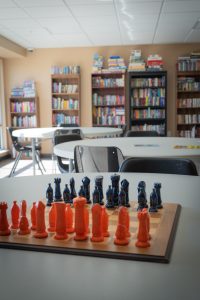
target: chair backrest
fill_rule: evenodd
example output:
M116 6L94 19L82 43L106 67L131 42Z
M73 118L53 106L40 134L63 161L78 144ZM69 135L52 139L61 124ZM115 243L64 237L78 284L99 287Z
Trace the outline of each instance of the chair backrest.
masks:
M146 137L144 136L148 137L147 136L151 137L152 135L152 137L155 136L159 136L157 131L138 131L128 130L126 133L126 137Z
M75 146L74 153L74 157L75 171L80 173L81 172L117 172L119 171L119 167L122 162L124 158L122 153L120 149L116 147L87 146L83 146L77 145L79 146Z
M79 125L75 123L76 124L70 124L61 123L57 125L59 126L57 127L79 127Z
M192 161L188 159L176 158L128 158L122 162L119 172L128 172L149 173L159 173L172 174L191 175L198 176L198 173L195 165Z
M18 138L12 135L12 132L16 129L12 127L7 127L7 130L11 138L12 142L13 145L16 151L19 152L22 147L23 147L21 143L19 143Z
M84 136L81 129L80 128L74 129L76 128L72 129L58 128L54 133L54 137L60 135L64 135L75 134L80 135L83 140Z

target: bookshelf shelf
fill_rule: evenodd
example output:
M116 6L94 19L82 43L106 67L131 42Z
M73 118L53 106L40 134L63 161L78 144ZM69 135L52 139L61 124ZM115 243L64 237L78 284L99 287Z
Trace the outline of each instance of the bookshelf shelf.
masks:
M129 119L130 129L137 131L157 131L160 136L166 136L167 132L167 71L143 71L137 72L131 71L133 72L128 72L128 94L129 112L130 110Z
M71 73L73 74L54 74L51 76L52 94L52 125L55 126L59 125L60 123L72 125L70 124L76 124L80 125L80 74Z
M126 97L125 72L107 72L105 73L93 73L92 76L92 120L93 126L124 126L127 122Z

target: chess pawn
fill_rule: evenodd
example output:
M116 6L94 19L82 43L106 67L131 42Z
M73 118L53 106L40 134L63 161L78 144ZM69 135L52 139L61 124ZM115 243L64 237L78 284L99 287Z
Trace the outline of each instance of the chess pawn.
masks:
M146 193L146 185L145 181L140 181L138 184L138 194L140 190L141 192L142 190L144 199L143 202L144 200L144 206L143 204L144 207L142 208L148 208L147 200Z
M80 189L78 193L78 195L85 198L85 191L83 185L82 186L81 184Z
M68 187L68 184L65 184L65 188L63 192L63 199L65 203L70 203L70 191Z
M55 232L56 222L56 214L55 203L52 203L52 205L49 211L49 224L48 231L51 232Z
M113 193L113 189L112 191L111 185L109 185L108 190L106 192L106 208L114 208Z
M75 182L73 176L70 180L70 203L73 203L73 199L76 197L77 197L76 191L75 188Z
M146 198L145 193L143 188L138 188L138 206L137 210L141 210L146 207Z
M48 187L46 191L47 205L47 206L51 206L53 201L53 190L51 186L51 182L50 184L49 182Z
M56 178L54 179L55 187L55 202L60 201L62 200L61 195L62 197L61 192L60 188L61 178Z
M84 197L86 198L87 202L87 204L90 204L91 203L90 196L90 179L86 176L82 179L83 187L85 193Z
M66 230L66 216L65 214L66 204L62 202L55 202L56 214L56 232L54 238L58 240L60 240L67 239L68 237Z
M16 199L14 202L13 200L13 205L11 209L11 218L12 222L11 227L13 229L18 229L19 227L19 223L20 209L18 205Z
M47 230L46 232L45 219L45 204L41 201L39 201L37 205L36 216L36 231L34 235L35 238L46 238L48 235Z
M10 231L8 222L7 215L6 211L8 207L6 202L0 202L0 236L6 236L10 235L11 231Z
M99 203L100 205L100 193L97 187L96 185L93 193L93 204Z
M122 225L123 224L119 224L118 223L117 228L115 235L116 236L114 240L114 243L117 245L126 245L130 242L129 241L126 234L127 231L126 226Z
M150 246L149 239L148 227L147 222L147 211L139 211L138 213L139 227L138 231L137 240L135 244L137 248L138 247L145 248Z
M20 219L19 228L18 234L21 235L26 235L30 233L29 223L27 218L26 215L26 210L27 206L26 204L26 200L22 200L21 205L21 215Z
M84 210L86 202L86 198L80 196L73 199L73 200L75 211L75 234L74 239L77 240L86 240L88 237L86 232L85 217L85 210Z
M125 205L126 207L130 207L129 198L129 182L125 179L121 181L121 188L122 186L124 190L126 195L126 201Z
M154 183L154 187L156 191L157 196L157 200L158 204L157 202L157 208L159 209L163 208L161 197L160 188L161 190L161 183Z
M119 202L119 206L125 206L126 204L126 194L122 186L118 196Z
M33 202L33 205L31 209L31 225L32 223L31 228L32 230L36 230L36 219L37 211L36 202Z
M148 213L147 208L145 208L141 211L146 211L147 213L147 228L149 236L149 241L151 239L150 230L150 217Z
M102 208L100 204L97 203L93 205L92 210L92 234L91 241L94 242L102 242L104 239L102 228Z
M73 212L71 207L69 203L67 204L66 205L65 213L66 223L66 232L68 233L72 233L74 232L73 221Z
M156 191L154 187L153 190L151 194L150 195L150 205L149 212L156 212L158 211L157 208L158 201Z
M109 230L108 232L109 217L106 211L106 208L104 207L102 207L102 226L103 236L105 237L109 237L110 235Z

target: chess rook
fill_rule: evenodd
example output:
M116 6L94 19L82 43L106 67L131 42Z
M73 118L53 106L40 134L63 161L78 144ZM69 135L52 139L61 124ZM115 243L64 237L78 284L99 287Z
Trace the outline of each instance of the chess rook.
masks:
M46 232L45 219L45 204L41 201L40 200L37 204L36 217L36 231L34 235L35 238L46 238L48 235L47 230Z
M86 231L85 213L85 210L86 198L80 196L73 199L73 200L75 211L75 234L74 239L77 240L86 240L88 237Z
M138 213L139 227L138 231L137 240L135 244L138 247L145 248L150 246L149 240L148 223L148 218L147 214L148 214L146 210L142 210L144 211L139 211Z
M93 205L92 210L92 234L91 241L94 242L102 242L104 240L102 226L102 208L100 204L97 203Z
M63 202L55 202L54 205L55 205L56 213L56 232L54 238L58 240L60 240L67 239L68 237L66 230L66 218L65 214L66 204Z

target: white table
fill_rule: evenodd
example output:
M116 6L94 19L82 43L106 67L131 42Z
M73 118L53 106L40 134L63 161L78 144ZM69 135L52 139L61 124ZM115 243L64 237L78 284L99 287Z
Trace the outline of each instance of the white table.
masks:
M181 213L175 239L170 263L166 264L123 260L57 254L0 249L0 290L1 300L14 299L27 300L44 299L53 300L57 299L62 300L92 299L99 300L105 299L114 300L145 300L178 300L195 300L199 299L200 291L199 279L200 273L200 261L199 257L200 249L199 229L200 225L200 206L199 197L200 191L199 178L194 176L169 175L157 174L148 174L126 173L121 175L121 179L127 178L130 183L130 199L136 199L138 182L142 179L146 181L148 198L154 182L159 180L162 184L161 194L163 202L176 202L182 205ZM0 201L5 200L11 205L12 201L26 199L29 203L44 198L46 189L49 182L53 183L54 175L45 175L28 177L6 178L0 180ZM87 175L91 180L91 192L94 187L94 177L99 174L73 174L77 191L80 186L82 177ZM61 174L61 188L63 189L65 183L69 183L70 174ZM104 174L104 192L110 180L110 174Z
M115 146L121 149L122 152L125 157L131 156L134 157L186 157L193 158L196 163L200 157L200 149L196 149L192 148L191 149L185 148L175 148L175 146L200 146L200 139L190 138L164 137L116 137L118 138L113 138L105 139L107 138L102 138L95 140L88 140L76 141L59 144L54 147L54 153L59 156L74 159L74 148L76 145L99 146Z
M118 128L102 127L56 127L51 127L49 128L33 128L19 129L12 131L12 135L19 138L30 138L32 142L32 149L33 169L33 175L35 175L35 147L37 139L53 139L55 130L62 129L71 129L69 130L76 129L81 129L81 130L85 139L86 138L107 137L108 137L120 135L122 133L122 129Z

